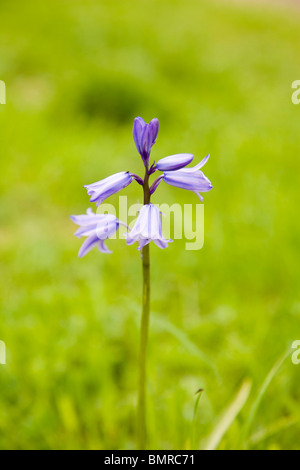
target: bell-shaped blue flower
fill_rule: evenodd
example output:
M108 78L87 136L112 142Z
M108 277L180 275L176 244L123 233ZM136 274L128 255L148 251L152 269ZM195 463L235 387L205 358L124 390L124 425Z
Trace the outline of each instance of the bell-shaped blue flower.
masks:
M150 203L142 206L135 224L131 231L126 235L127 245L131 245L135 242L138 242L139 246L138 248L139 250L152 241L160 248L163 249L167 247L169 242L173 240L167 240L162 236L161 213L158 208L154 205Z
M112 253L105 244L104 241L114 234L118 229L120 224L127 226L122 222L120 222L113 214L94 214L91 209L87 209L87 214L79 215L72 215L71 220L81 227L74 233L78 238L83 237L87 237L79 251L78 256L81 257L85 256L94 246L97 246L99 250L104 253Z
M168 184L177 187L189 190L194 192L198 196L201 201L203 201L203 197L198 193L210 191L213 187L210 181L199 169L204 166L210 156L208 154L199 164L192 168L186 168L174 171L168 171L164 172L162 179Z
M98 207L105 199L121 190L129 185L133 180L134 176L128 172L123 171L110 176L104 179L94 183L83 186L87 189L87 193L91 196L90 202L96 202Z
M158 134L159 126L159 122L157 118L152 119L148 125L141 117L137 117L134 121L133 130L133 136L136 147L138 151L141 156L145 166L148 168L148 163L151 149L156 140Z

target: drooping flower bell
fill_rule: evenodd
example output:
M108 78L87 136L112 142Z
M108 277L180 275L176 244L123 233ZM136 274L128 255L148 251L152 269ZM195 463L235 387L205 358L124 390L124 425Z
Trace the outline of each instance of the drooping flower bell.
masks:
M125 235L127 240L127 245L131 245L137 241L139 245L139 250L152 241L160 248L164 250L172 240L167 240L163 237L162 232L161 217L161 213L157 207L151 203L143 206L142 207L138 215L135 225L129 233Z
M167 184L184 189L192 191L198 196L201 201L203 201L203 197L198 192L206 192L210 191L213 187L209 179L205 176L203 172L198 170L204 166L210 156L208 154L201 162L194 167L181 169L174 171L165 171L162 178Z
M105 199L123 189L129 185L133 180L133 175L128 172L123 171L115 174L97 182L83 186L87 189L87 193L91 196L90 202L96 202L98 207Z
M118 229L120 224L127 226L127 225L119 221L113 214L94 214L91 209L87 209L87 214L79 215L72 215L71 220L81 227L74 233L78 238L83 237L87 237L80 249L78 256L81 257L85 256L94 246L97 246L99 250L104 253L112 253L105 244L104 241L113 235Z
M148 168L149 157L150 155L151 149L156 140L158 134L159 126L159 122L157 118L152 119L148 125L141 117L137 117L134 121L133 130L133 136L136 147L138 151L141 156L145 166Z

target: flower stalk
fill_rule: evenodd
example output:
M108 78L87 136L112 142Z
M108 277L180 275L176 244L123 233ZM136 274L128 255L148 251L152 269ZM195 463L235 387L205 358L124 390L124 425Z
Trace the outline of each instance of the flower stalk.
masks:
M150 311L150 250L149 243L142 248L142 270L143 274L142 309L140 339L139 366L139 377L138 400L137 425L137 448L140 450L145 450L146 446L146 435L147 431L146 426L146 383L147 379L146 370L146 357L148 338ZM143 188L144 192L144 205L149 204L150 202L150 194L148 169L146 169Z
M147 431L146 426L146 382L147 378L146 373L146 357L148 337L150 310L150 255L149 244L144 246L142 250L143 289L143 300L141 321L140 340L139 365L139 378L138 401L137 426L137 448L140 450L146 450L146 435Z

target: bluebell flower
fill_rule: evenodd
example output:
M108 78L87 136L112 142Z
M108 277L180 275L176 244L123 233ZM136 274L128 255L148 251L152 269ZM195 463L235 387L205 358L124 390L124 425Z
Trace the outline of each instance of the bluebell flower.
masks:
M139 213L135 224L131 231L126 235L127 245L131 245L135 242L138 242L139 246L138 248L139 250L152 241L160 248L163 249L167 247L169 242L173 240L167 240L162 236L161 213L158 208L154 205L150 203L150 204L143 205Z
M128 186L133 180L135 175L128 172L123 171L115 174L97 182L83 186L87 189L87 193L91 196L90 202L96 202L98 207L102 202L110 196L114 194Z
M187 168L181 169L174 171L168 171L164 172L162 178L160 178L158 183L156 183L156 188L161 179L162 179L168 184L177 187L189 190L194 192L198 196L201 201L203 201L203 197L198 193L210 191L213 187L209 179L204 175L202 171L199 171L201 167L203 167L209 158L208 154L199 164L192 168Z
M120 224L127 226L122 222L120 222L113 214L94 214L91 209L87 209L87 214L79 215L72 215L71 220L81 227L74 233L78 238L83 237L87 237L80 249L78 254L79 258L84 256L95 246L97 246L99 250L104 253L112 253L105 244L104 241L113 235L118 229Z
M183 154L179 154L168 156L162 159L157 162L156 167L159 171L174 171L182 168L189 164L193 159L193 154L184 153Z
M148 168L149 157L150 155L151 149L156 140L158 134L159 126L159 122L157 118L152 119L148 125L141 117L137 117L134 121L133 130L133 136L136 147L138 151L141 156L145 166Z

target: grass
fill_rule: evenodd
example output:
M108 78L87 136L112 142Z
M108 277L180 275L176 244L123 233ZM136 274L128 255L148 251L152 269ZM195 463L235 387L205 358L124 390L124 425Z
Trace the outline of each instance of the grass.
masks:
M107 244L115 251L110 257L93 252L80 261L77 257L79 247L69 215L84 212L89 204L83 185L124 169L142 173L142 166L130 134L134 117L141 114L148 122L154 115L160 119L160 133L153 151L153 159L179 152L193 152L197 162L208 153L212 155L204 170L215 187L205 198L205 244L201 251L184 251L185 240L177 240L164 252L152 246L152 315L148 353L148 401L149 449L204 448L226 415L227 419L217 448L298 449L300 408L298 397L298 369L287 356L280 368L271 368L298 338L300 309L299 238L299 108L291 103L291 85L298 77L299 12L290 8L211 1L147 1L27 2L2 0L0 10L2 51L0 65L0 79L7 83L7 104L0 106L1 161L0 214L1 286L1 340L6 342L7 364L0 367L0 449L132 449L135 445L135 425L139 326L141 302L141 263L136 249L114 239ZM178 203L198 203L194 194L161 184L153 202ZM132 204L143 197L139 187L132 185L123 192ZM253 383L246 401L233 406L247 380ZM204 390L193 415L199 387ZM107 202L118 203L117 196Z

